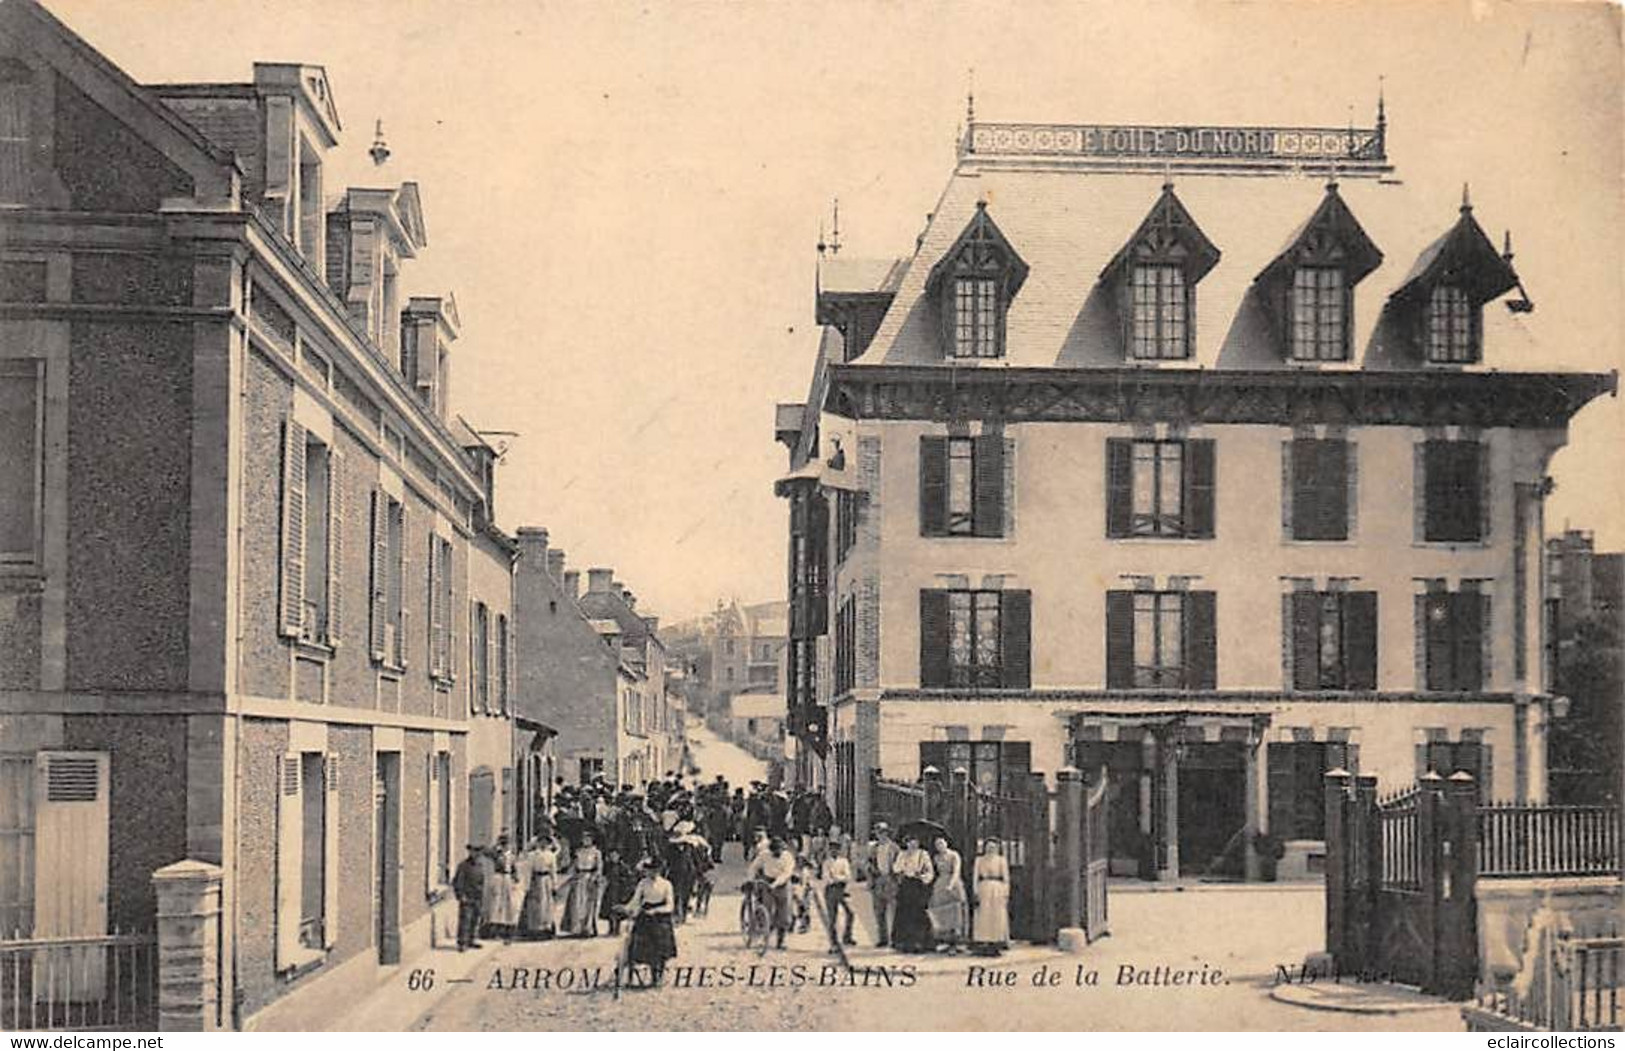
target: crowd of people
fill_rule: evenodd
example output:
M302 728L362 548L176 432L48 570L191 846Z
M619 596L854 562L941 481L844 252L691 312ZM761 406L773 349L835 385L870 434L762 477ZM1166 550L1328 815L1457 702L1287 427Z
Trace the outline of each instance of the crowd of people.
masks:
M855 943L852 883L866 881L873 906L876 943L903 952L999 952L1008 941L1009 869L998 840L987 840L974 864L971 891L967 894L962 858L943 836L927 837L905 825L899 843L882 821L867 844L857 844L838 826L821 792L785 791L762 782L736 788L720 775L709 782L671 774L642 786L612 785L601 778L579 785L556 782L547 811L528 843L515 844L505 835L489 846L471 844L452 881L458 905L458 949L477 947L479 938L540 939L618 935L630 919L626 962L648 967L657 983L677 950L674 928L708 909L716 872L728 844L738 842L747 866L746 893L761 894L770 914L774 943L781 948L789 931L809 931L816 906L823 905L832 953Z

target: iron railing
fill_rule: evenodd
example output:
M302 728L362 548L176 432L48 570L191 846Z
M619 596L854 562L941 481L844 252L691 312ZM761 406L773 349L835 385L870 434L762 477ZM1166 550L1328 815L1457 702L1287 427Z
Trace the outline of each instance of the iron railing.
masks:
M0 942L0 1030L139 1030L156 1028L158 979L156 937L152 932L128 934L116 932L105 936L24 938L17 935Z
M1617 874L1620 870L1620 809L1613 806L1552 806L1513 804L1494 804L1479 808L1478 869L1480 877L1561 877Z

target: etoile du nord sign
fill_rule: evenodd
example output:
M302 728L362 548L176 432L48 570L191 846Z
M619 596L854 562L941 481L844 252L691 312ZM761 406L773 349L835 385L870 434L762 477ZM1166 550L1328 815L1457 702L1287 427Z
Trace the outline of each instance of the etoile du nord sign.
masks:
M1064 155L1098 157L1191 159L1200 158L1299 161L1382 158L1382 129L1197 126L1054 125L976 123L968 137L969 152L976 154Z

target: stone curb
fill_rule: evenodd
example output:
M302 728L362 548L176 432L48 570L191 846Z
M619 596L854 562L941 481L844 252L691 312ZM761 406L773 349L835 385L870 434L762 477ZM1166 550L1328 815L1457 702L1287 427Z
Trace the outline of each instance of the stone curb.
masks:
M1369 986L1357 987L1346 987L1333 996L1323 996L1332 989L1281 984L1271 987L1268 995L1275 1001L1312 1010L1369 1015L1396 1015L1437 1010L1454 1006L1447 1001L1420 998L1424 995L1404 987ZM1402 991L1408 997L1404 999L1377 991L1389 988Z

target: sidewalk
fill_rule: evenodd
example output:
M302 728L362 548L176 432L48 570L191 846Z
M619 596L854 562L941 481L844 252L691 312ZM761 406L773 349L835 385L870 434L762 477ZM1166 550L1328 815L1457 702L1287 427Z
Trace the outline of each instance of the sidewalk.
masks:
M431 1010L455 990L467 987L467 981L502 945L501 940L485 940L478 949L461 952L452 947L435 948L414 957L410 964L398 967L368 996L328 1027L329 1032L409 1032L422 1016ZM415 991L408 988L408 982L414 972L424 975L432 970L432 986Z
M1435 1011L1456 1012L1461 1005L1422 993L1412 987L1385 983L1367 984L1352 982L1337 982L1326 979L1312 984L1277 984L1270 989L1270 998L1279 1002L1314 1010L1370 1015L1395 1015Z

